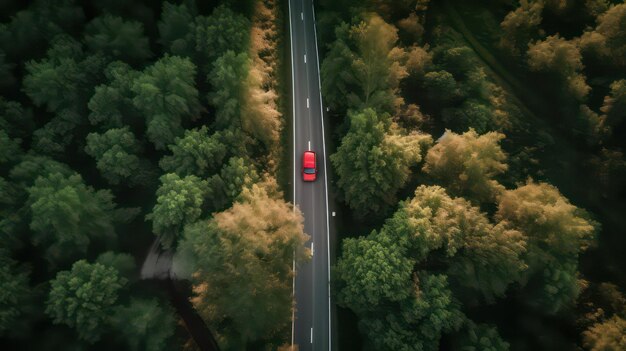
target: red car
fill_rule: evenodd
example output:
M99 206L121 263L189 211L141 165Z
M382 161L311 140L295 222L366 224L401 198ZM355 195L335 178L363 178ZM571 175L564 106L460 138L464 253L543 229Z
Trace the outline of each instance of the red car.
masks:
M303 155L302 162L302 170L303 180L309 182L316 180L317 172L316 153L312 151L305 151Z

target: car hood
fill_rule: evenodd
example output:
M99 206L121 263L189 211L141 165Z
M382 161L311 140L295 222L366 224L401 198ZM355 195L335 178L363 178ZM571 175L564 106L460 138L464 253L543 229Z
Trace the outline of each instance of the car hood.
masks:
M316 174L311 174L303 173L303 180L306 181L314 181L316 178Z

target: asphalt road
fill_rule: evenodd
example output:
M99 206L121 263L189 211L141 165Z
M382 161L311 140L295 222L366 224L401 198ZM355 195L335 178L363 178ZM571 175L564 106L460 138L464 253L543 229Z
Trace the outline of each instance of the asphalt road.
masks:
M295 290L296 310L294 316L292 339L293 344L297 344L299 350L331 350L331 308L329 284L329 221L326 167L326 155L324 143L323 112L320 84L318 54L316 39L314 11L312 0L289 0L289 19L290 25L293 96L293 130L294 150L293 159L294 165L293 186L294 202L304 215L304 230L312 238L306 245L312 249L313 255L311 262L296 267ZM302 165L302 153L310 148L317 153L318 175L316 182L306 183L302 181L301 169Z

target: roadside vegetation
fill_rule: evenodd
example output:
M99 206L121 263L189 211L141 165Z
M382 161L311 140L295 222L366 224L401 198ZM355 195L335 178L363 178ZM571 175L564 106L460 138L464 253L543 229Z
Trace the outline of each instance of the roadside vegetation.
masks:
M284 123L281 113L279 47L282 34L282 9L275 0L223 1L209 3L189 1L86 2L37 0L32 2L4 1L0 8L0 166L0 344L2 349L149 350L195 349L181 317L170 304L166 288L154 281L139 280L141 265L153 241L157 238L162 250L174 252L180 284L190 292L187 297L223 350L275 349L289 340L292 303L291 289L293 252L298 261L308 259L302 215L286 202L275 178L283 150L279 140Z
M339 307L339 347L379 350L483 350L568 349L615 350L624 348L624 282L623 235L626 225L619 213L624 212L624 112L620 108L624 80L623 53L626 6L618 1L427 1L321 1L318 16L322 53L322 91L330 112L335 148L330 157L342 215L338 222L340 247L333 273L333 292Z

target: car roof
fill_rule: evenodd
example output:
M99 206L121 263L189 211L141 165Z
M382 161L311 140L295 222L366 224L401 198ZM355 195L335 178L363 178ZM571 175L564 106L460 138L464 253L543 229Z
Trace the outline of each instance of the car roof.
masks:
M305 161L312 162L315 160L315 152L309 150L304 152L304 157Z

